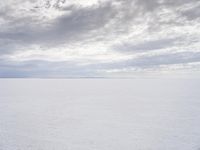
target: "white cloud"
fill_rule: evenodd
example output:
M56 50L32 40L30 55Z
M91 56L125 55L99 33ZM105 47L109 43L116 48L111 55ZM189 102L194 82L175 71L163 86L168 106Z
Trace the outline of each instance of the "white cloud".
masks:
M175 1L169 0L153 0L149 1L145 0L75 0L71 1L67 0L30 0L26 1L22 0L9 0L0 2L0 23L1 27L0 32L0 76L13 76L16 74L19 76L35 76L36 71L38 76L46 71L53 76L88 76L106 76L114 72L120 74L126 72L131 75L139 70L144 72L150 70L157 72L163 72L163 70L179 70L180 64L182 70L193 71L199 69L191 69L195 65L189 65L191 63L196 63L200 62L199 51L200 53L200 21L199 12L200 2L193 0L179 0ZM54 73L54 67L58 74ZM15 73L11 71L14 67ZM197 64L194 68L199 68Z

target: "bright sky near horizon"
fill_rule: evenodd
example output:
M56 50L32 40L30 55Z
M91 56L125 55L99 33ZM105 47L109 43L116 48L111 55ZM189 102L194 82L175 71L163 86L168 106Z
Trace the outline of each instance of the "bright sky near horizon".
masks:
M161 73L198 74L200 70L200 0L7 0L0 3L0 77L114 77L118 76L123 77L131 77L135 75L154 73L157 74Z

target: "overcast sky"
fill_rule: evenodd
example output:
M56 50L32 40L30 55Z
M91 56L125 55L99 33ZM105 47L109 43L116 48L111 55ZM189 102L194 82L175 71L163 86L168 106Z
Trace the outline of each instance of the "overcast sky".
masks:
M195 74L200 71L200 0L5 0L7 1L0 0L0 77L117 77L129 77L142 74L161 74L165 73L169 74L175 72L180 74L189 73Z

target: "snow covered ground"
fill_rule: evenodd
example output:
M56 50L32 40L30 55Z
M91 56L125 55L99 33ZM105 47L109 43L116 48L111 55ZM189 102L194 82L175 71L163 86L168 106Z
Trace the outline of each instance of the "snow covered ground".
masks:
M0 150L200 150L200 79L0 79Z

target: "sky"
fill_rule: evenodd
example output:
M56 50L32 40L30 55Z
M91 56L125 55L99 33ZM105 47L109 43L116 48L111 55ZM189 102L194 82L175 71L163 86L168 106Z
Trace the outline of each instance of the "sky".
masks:
M0 1L0 77L6 78L19 77L63 78L68 77L131 77L143 75L158 75L165 74L169 75L173 74L182 75L200 75L200 0L9 0L3 1Z

